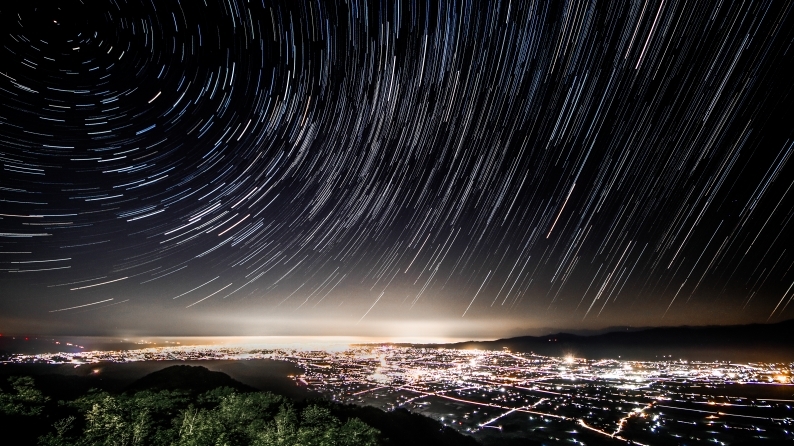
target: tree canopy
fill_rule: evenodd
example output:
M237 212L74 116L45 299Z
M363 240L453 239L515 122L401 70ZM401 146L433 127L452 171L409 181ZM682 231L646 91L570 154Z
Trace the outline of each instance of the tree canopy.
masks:
M333 416L328 408L312 404L299 411L292 402L281 396L266 392L239 393L229 388L218 388L200 395L194 399L181 392L163 391L158 392L142 391L131 394L117 395L95 392L66 404L83 416L84 423L79 423L77 417L70 416L55 422L54 431L38 439L41 446L141 446L145 445L204 446L376 446L379 432L356 418L343 421Z

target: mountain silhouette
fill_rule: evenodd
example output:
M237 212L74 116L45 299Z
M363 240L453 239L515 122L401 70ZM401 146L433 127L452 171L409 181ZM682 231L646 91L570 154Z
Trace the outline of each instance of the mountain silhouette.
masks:
M198 394L220 387L229 387L241 392L250 392L258 390L233 379L225 373L211 371L202 366L174 365L149 374L137 380L124 389L129 392L148 390L156 391L163 390L183 390Z
M569 355L592 359L621 359L644 360L678 359L710 361L715 360L758 362L784 362L794 360L794 343L790 342L794 329L794 319L771 324L759 324L693 327L689 326L648 328L634 331L619 331L589 336L560 333L543 336L526 336L486 341L472 341L448 344L420 345L424 347L439 347L465 349L499 350L506 349L514 352L533 353L548 356L564 356Z

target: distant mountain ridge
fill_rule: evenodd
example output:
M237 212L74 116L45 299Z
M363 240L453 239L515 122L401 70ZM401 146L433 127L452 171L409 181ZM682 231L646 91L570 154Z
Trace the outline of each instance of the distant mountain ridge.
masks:
M588 336L560 333L543 336L525 336L487 341L472 341L447 344L424 344L419 346L467 349L501 350L505 348L515 352L534 353L547 356L561 356L570 355L592 359L614 358L644 360L664 359L750 361L794 361L794 319L776 323L718 326L697 326L663 327L614 332Z

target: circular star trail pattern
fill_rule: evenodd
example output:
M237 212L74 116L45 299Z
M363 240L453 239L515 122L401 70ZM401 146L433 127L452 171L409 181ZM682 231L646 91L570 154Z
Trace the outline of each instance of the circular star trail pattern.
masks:
M0 60L0 200L1 322L7 327L100 332L137 328L184 333L235 332L247 324L264 334L275 320L300 328L324 323L348 328L397 321L455 321L460 324L591 326L610 324L718 323L775 320L792 316L794 249L792 242L792 46L792 2L688 2L676 0L620 2L441 1L381 2L72 0L0 7L4 32Z

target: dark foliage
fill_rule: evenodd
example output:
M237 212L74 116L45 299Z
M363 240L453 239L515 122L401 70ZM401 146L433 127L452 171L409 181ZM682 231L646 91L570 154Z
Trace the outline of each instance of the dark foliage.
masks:
M383 444L389 445L444 446L475 446L479 444L476 440L471 437L464 435L447 426L433 419L417 414L412 413L402 408L387 412L373 407L337 404L324 401L316 401L312 403L326 406L336 416L340 418L357 418L380 431L384 439Z
M167 367L138 380L121 393L82 389L86 381L69 377L54 378L50 376L26 377L13 377L0 384L0 430L13 436L15 445L65 446L112 445L116 446L159 445L189 446L216 445L289 446L462 445L478 445L475 440L454 431L431 419L402 410L387 412L374 408L343 405L324 400L297 401L269 392L260 392L219 372L211 372L204 367L180 366ZM57 382L63 385L77 384L77 388L59 392L54 387ZM55 400L47 395L55 394L75 396L70 398ZM50 392L41 392L39 381L49 388Z

